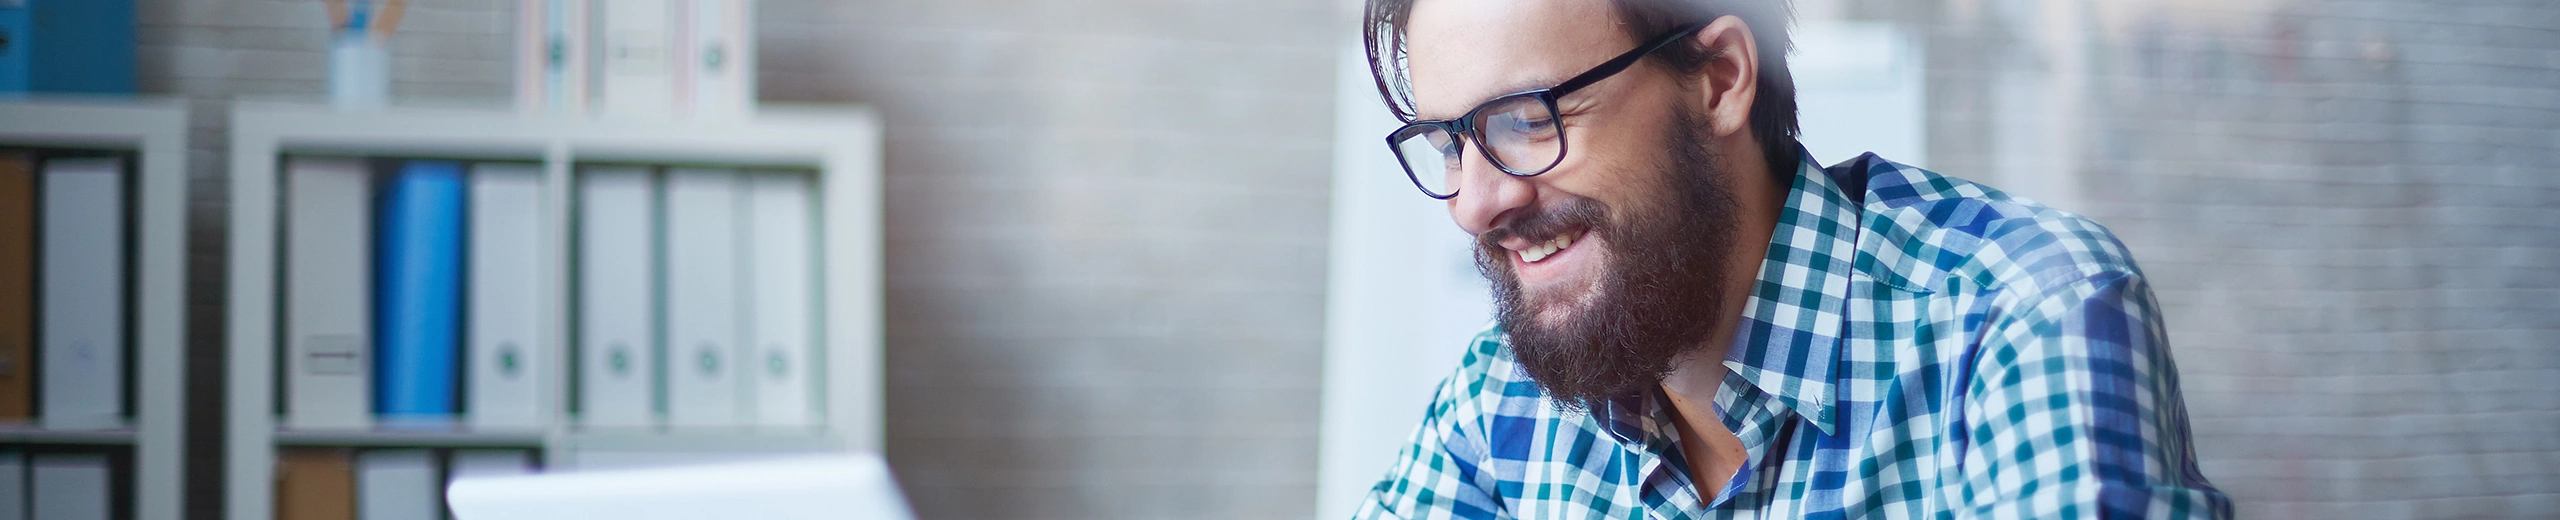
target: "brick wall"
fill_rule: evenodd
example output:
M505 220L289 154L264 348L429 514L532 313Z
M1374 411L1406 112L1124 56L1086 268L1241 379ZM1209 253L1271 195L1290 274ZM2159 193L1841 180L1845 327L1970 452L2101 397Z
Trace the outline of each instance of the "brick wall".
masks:
M762 0L759 7L761 90L767 100L873 103L887 117L887 454L921 513L928 518L1303 518L1313 510L1318 361L1321 341L1335 36L1343 33L1330 3L1243 3L1149 0L1098 2ZM326 67L323 9L313 0L140 0L140 89L198 100L191 171L190 449L190 517L216 518L219 498L223 315L227 196L223 129L231 97L322 96ZM414 1L393 46L393 95L504 103L510 93L512 0Z
M2008 187L2098 218L2131 246L2164 302L2205 473L2237 499L2243 518L2547 517L2560 508L2560 342L2560 152L2560 4L2530 1L2170 1L1947 0L1922 3L1866 2L1847 11L1915 25L1928 37L1932 169Z
M1316 418L1331 150L1334 20L1330 3L948 1L854 4L766 1L763 10L762 92L771 100L852 99L880 104L888 120L888 449L909 492L926 516L955 518L1304 518L1313 510Z

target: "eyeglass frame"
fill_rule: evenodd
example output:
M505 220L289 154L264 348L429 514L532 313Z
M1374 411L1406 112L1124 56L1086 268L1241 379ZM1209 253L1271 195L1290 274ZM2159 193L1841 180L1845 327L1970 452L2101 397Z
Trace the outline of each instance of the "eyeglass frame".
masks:
M1490 163L1508 175L1525 178L1546 173L1561 163L1569 148L1562 123L1563 115L1557 105L1560 98L1620 73L1655 52L1702 30L1707 24L1692 24L1671 31L1551 87L1518 92L1495 97L1480 103L1458 118L1439 120L1419 120L1408 122L1386 136L1385 143L1396 156L1400 166L1417 189L1437 201L1456 197L1461 191L1453 188L1448 195L1433 194L1423 183L1405 156L1398 137L1420 128L1436 128L1466 142L1476 143L1473 147ZM1522 97L1535 97L1556 120L1557 152L1550 162L1534 171L1517 170L1506 164L1485 145L1480 121L1487 116L1481 111Z

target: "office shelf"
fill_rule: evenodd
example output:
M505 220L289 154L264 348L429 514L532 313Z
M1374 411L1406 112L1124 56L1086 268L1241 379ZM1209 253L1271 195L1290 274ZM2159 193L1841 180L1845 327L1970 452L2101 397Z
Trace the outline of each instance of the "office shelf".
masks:
M761 106L754 117L733 120L593 119L468 109L395 108L366 112L340 112L319 104L238 102L231 113L231 220L229 276L226 518L255 520L273 517L273 464L278 446L418 447L516 447L540 449L549 467L576 467L582 453L610 451L685 453L877 450L881 443L881 291L880 126L876 113L863 106ZM540 408L548 423L534 430L501 432L392 430L312 431L281 429L275 410L279 342L280 172L285 156L325 155L515 161L541 164L546 186L538 230L544 238L540 313L549 375ZM760 430L696 431L690 430L582 431L568 414L569 348L573 327L570 250L576 166L601 163L771 168L816 171L820 341L815 345L820 421L816 426L782 432Z
M9 427L0 429L0 444L67 445L133 445L138 437L137 430L129 427L104 429L61 430L54 429Z
M450 447L533 448L546 446L549 433L540 431L493 432L394 430L339 431L323 430L278 430L273 437L273 443L282 446L409 447Z
M136 158L132 215L133 248L127 252L133 264L134 300L127 302L132 316L131 332L133 411L124 423L75 430L22 425L0 426L0 443L37 445L132 446L134 459L132 503L136 517L145 520L175 520L182 514L184 449L185 302L187 109L181 102L169 99L47 97L0 102L0 147L65 148L130 152Z

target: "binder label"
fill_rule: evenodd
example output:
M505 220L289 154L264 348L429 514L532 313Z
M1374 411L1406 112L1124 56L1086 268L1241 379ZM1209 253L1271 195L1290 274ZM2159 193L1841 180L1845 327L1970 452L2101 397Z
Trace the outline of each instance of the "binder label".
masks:
M306 365L311 373L319 375L348 375L359 374L364 365L362 356L363 350L361 342L355 337L350 335L315 335L308 340L307 361Z

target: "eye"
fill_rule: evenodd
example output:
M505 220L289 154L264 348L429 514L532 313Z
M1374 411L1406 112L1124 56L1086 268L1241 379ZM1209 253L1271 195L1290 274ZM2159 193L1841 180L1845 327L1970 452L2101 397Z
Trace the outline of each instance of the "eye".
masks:
M1557 119L1541 108L1524 108L1494 115L1487 120L1489 130L1511 135L1528 140L1541 140L1553 137Z
M1435 132L1427 137L1433 148L1441 153L1446 157L1453 158L1461 154L1461 141L1446 133Z

